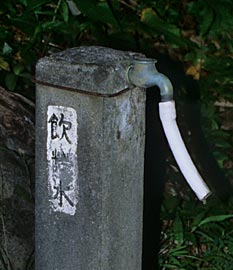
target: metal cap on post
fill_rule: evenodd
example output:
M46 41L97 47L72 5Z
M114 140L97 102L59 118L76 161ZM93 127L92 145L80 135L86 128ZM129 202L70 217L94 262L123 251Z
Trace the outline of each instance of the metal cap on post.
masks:
M138 55L130 52L124 52L101 47L81 47L67 50L42 59L38 62L36 70L37 92L36 121L36 262L36 270L141 270L143 194L144 150L145 128L145 92L140 88L132 86L127 80L122 63L129 60Z

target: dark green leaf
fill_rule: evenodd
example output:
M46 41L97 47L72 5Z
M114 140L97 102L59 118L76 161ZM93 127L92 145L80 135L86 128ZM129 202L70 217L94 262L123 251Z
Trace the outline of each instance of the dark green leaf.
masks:
M173 228L174 238L176 242L176 243L181 244L182 244L184 240L183 225L181 218L178 216L177 216L174 221L173 224Z
M3 54L6 55L11 53L12 51L12 49L7 42L4 42L3 50Z
M231 215L225 215L211 216L206 218L200 222L198 226L200 227L201 226L208 223L213 222L219 222L224 221L228 219L233 218L233 214L229 214Z
M75 2L82 13L89 17L91 20L104 23L109 24L117 28L119 28L120 27L113 14L111 10L106 2L102 2L98 3L97 1L85 0L81 0L77 1L77 0Z
M69 18L69 9L66 2L63 0L61 3L61 10L62 16L65 22L68 22Z
M27 6L28 5L28 1L26 0L19 0L21 4L24 4L22 5Z
M14 91L16 86L17 80L18 77L14 74L12 73L10 73L6 75L5 79L5 83L7 87L10 91Z
M161 20L152 9L148 8L144 10L143 10L141 19L142 23L147 27L143 29L149 32L154 35L162 35L166 37L168 41L174 45L181 47L186 47L187 43L187 41L183 39L181 35L180 34L180 30L176 27L167 23L166 22Z
M18 76L19 75L23 72L24 68L24 66L22 65L16 64L13 68L14 74Z
M52 22L50 21L48 22L46 22L42 24L42 29L45 31L50 31L54 30L55 31L60 28L62 28L63 24L63 22L59 21Z

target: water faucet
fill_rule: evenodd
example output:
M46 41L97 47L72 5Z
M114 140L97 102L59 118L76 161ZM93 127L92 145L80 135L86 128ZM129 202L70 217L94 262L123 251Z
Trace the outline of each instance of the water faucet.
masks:
M180 133L176 120L176 114L175 103L173 99L173 87L169 79L165 75L158 72L155 66L156 60L147 58L138 59L134 59L128 67L127 70L127 77L129 82L139 87L146 88L154 86L158 86L160 90L161 100L159 104L159 113L163 128L169 145L176 161L184 177L194 192L201 201L205 202L207 198L211 193L208 187L197 170L186 148Z

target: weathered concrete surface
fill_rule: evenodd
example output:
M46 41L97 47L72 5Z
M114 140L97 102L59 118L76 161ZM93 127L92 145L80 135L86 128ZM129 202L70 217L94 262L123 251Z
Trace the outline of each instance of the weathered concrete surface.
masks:
M37 80L49 83L56 85L68 87L96 93L109 94L116 93L131 86L127 81L123 67L130 64L127 62L134 57L139 57L142 55L132 52L125 52L102 47L80 47L78 48L73 48L60 53L54 54L50 57L46 57L40 60L37 65L37 72L36 76Z
M34 248L34 202L33 198L34 176L34 105L27 99L15 93L9 93L0 87L0 269L13 269L15 270L30 269L32 261L32 256Z
M119 62L132 58L133 54L97 47L72 49L45 59L41 59L37 66L37 80L49 83L92 92L113 94L125 89L130 90L116 97L106 98L99 96L92 96L37 84L37 121L36 134L37 138L36 153L36 270L43 270L55 269L60 270L141 270L143 194L144 143L145 131L145 93L140 89L134 88L126 82L123 66ZM77 183L79 187L77 208L74 215L53 211L49 202L48 189L48 168L46 144L47 134L47 109L49 105L73 108L77 112L78 130L77 162L78 166Z

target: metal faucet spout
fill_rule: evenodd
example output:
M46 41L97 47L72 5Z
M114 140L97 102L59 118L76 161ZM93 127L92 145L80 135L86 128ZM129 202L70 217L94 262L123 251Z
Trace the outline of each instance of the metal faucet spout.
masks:
M147 58L143 59L134 59L133 63L129 66L127 74L128 80L130 82L135 85L140 87L147 88L154 86L158 86L160 90L161 100L163 102L173 100L173 87L170 81L165 75L158 72L155 66L156 60L154 59L150 59Z

